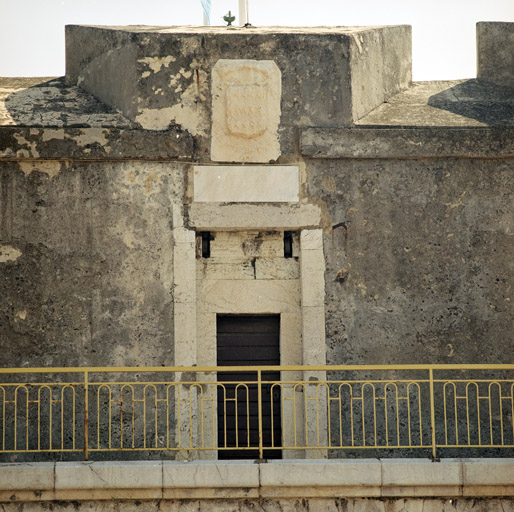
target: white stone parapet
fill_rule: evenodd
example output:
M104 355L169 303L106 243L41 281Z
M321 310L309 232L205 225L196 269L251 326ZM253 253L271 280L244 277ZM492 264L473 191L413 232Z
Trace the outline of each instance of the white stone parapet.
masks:
M0 463L0 502L8 501L13 502L62 500L75 501L125 499L151 500L160 499L242 499L311 498L428 498L432 497L447 498L469 497L482 498L495 496L514 497L514 459L447 459L437 462L424 459L285 460L265 462L245 461L201 461L185 462L163 461L106 462Z

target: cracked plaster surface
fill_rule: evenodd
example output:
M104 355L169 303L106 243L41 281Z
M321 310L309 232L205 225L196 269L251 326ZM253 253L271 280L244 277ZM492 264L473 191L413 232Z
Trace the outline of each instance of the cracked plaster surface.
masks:
M17 163L20 169L27 177L33 172L39 172L49 175L47 176L51 179L58 175L61 170L61 163L54 161L23 161L21 160Z
M188 70L182 69L170 78L169 87L175 88L175 92L180 94L180 102L170 106L158 108L149 108L139 107L135 121L145 129L154 130L166 130L171 123L176 123L193 135L204 136L209 129L209 121L205 109L200 105L206 100L207 88L207 78L205 72L198 68L198 63L193 59ZM155 59L161 64L163 59L153 58L151 66L156 71ZM189 85L182 90L183 85L181 79L185 80ZM156 94L163 91L155 90ZM171 61L166 60L168 66Z

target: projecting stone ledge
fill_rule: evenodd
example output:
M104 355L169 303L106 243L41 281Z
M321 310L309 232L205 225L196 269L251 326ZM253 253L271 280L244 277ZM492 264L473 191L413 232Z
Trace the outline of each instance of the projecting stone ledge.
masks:
M184 462L161 461L107 462L75 462L0 464L0 501L18 502L64 500L81 501L123 499L132 500L183 499L246 499L391 498L399 497L406 498L487 498L493 496L514 497L514 459L445 459L439 462L422 459L377 459L335 460L284 460L261 463L254 461L206 461Z
M191 160L194 150L193 138L188 134L172 129L160 132L140 130L113 128L93 128L89 127L79 128L59 128L0 126L0 159L32 159L119 160L133 159L138 160Z
M460 128L426 127L354 127L350 128L308 128L300 131L300 149L303 156L311 158L414 158L437 157L497 158L514 156L514 128Z
M87 160L96 159L111 160L124 159L163 160L169 159L192 160L194 153L193 136L175 126L162 131L141 130L139 126L77 86L67 85L62 78L0 78L0 159L68 159Z
M276 205L243 203L237 204L215 203L195 203L190 206L189 213L189 223L190 227L200 231L231 230L253 230L257 229L272 230L293 230L319 227L322 221L322 213L319 206L311 204L285 205L280 203Z
M514 88L485 83L475 80L416 82L411 87L390 98L350 127L312 127L300 129L300 152L305 156L313 158L413 158L436 157L493 158L514 156Z

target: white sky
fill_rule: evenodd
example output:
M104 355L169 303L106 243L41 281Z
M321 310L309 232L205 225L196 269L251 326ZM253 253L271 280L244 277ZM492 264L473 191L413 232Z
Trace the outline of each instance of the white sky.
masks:
M359 25L411 24L413 28L413 80L427 80L469 78L476 77L475 46L475 25L477 21L514 21L514 0L276 0L249 0L250 22L255 26L273 25L294 26L338 25L350 26ZM0 76L56 76L64 74L64 24L124 25L135 24L160 25L202 25L202 13L200 0L0 0ZM223 25L221 18L229 9L237 15L238 0L212 0L211 25Z

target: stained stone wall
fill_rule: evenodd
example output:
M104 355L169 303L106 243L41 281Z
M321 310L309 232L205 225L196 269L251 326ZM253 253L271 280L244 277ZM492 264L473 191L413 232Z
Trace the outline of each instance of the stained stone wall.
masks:
M330 363L394 363L427 362L456 363L509 361L508 349L514 342L512 331L514 277L510 256L514 249L512 164L510 160L381 160L321 160L307 161L308 193L323 210L326 297L327 359ZM0 172L2 188L1 219L1 335L5 366L38 365L173 364L173 280L172 201L183 202L184 165L157 163L45 163L31 162L30 174L22 171L22 164L3 162Z
M196 332L196 298L186 286L195 284L194 232L323 230L323 248L316 249L325 259L325 309L326 341L327 363L448 363L509 362L513 342L513 235L514 95L508 87L484 86L481 81L410 85L410 27L365 28L251 29L129 27L68 27L67 79L2 79L0 90L0 335L2 366L75 365L167 365L176 362L174 349L180 329L184 348ZM224 196L195 195L194 166L229 165L211 159L214 94L212 72L219 60L265 61L276 80L270 117L280 145L256 158L269 164L263 176L290 165L299 168L298 193L267 195L269 185L235 201L220 201ZM313 340L319 328L304 320ZM249 133L256 137L262 127L252 125ZM240 128L232 126L243 145ZM280 112L275 108L280 90ZM512 23L500 29L509 33Z
M514 344L511 326L514 315L514 274L510 254L514 249L514 185L511 179L513 160L448 159L414 160L356 159L307 162L309 194L320 198L327 216L324 238L327 269L325 276L326 291L327 359L333 363L454 363L511 362L505 350Z
M103 512L193 512L246 512L258 510L264 512L465 512L512 512L514 508L514 499L476 499L472 498L450 499L349 499L298 498L300 499L226 500L188 500L122 501L98 501L72 502L64 501L23 504L17 503L0 503L4 512L18 512L22 506L23 510L40 511L51 509L56 512L86 511Z
M281 361L285 364L512 363L514 300L514 91L508 65L514 52L513 24L479 26L479 80L411 84L410 27L334 28L248 28L68 27L67 32L67 77L55 79L0 79L0 367L215 365L216 313L281 314ZM23 510L86 511L232 511L514 512L511 459L396 460L376 459L352 461L354 453L290 452L290 457L338 460L267 463L150 462L148 453L128 454L132 462L0 464L0 509L6 512ZM200 410L184 401L169 416L189 443L187 419ZM246 72L221 86L213 77L213 69L229 59L225 72ZM212 232L211 258L202 258L198 246L203 231ZM293 258L283 255L283 231L293 231ZM322 445L328 419L318 412ZM197 457L181 445L176 459ZM32 460L39 456L23 458L7 452L2 460ZM302 378L317 381L325 375L306 371ZM429 454L402 452L402 456L423 457ZM486 61L500 64L492 72ZM197 431L190 438L199 446Z
M310 28L262 27L245 29L212 27L87 27L71 25L66 28L66 79L69 84L79 85L105 103L114 107L146 130L163 130L169 127L179 127L195 137L197 162L209 161L211 156L211 131L217 128L211 124L215 119L216 102L211 97L217 90L212 78L212 71L219 60L242 60L274 62L270 91L276 98L281 89L281 112L278 133L280 152L276 151L276 143L265 133L263 143L271 146L266 160L246 159L242 161L274 161L280 155L296 155L295 126L337 126L350 123L366 114L392 95L408 87L411 82L411 30L409 26L373 27L316 27ZM226 152L216 156L215 161L226 160ZM278 114L274 105L272 116Z
M25 163L1 163L0 168L1 195L0 200L0 343L4 355L2 366L97 366L173 364L173 270L172 201L181 201L183 191L182 166L174 163L103 162L99 163L32 161L27 172Z
M504 22L478 22L477 27L477 77L481 80L502 86L510 87L514 87L514 58L511 50L514 43L514 31L512 23Z

